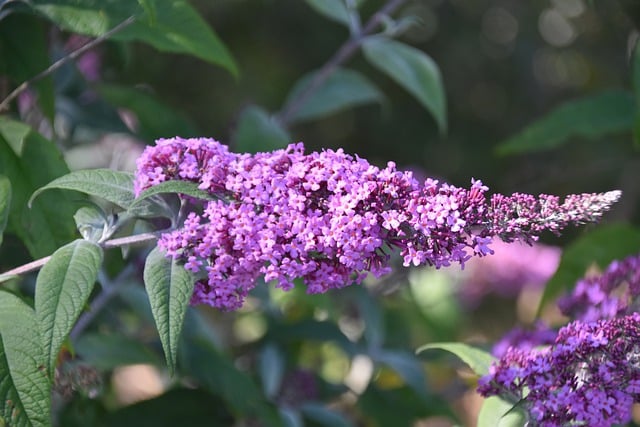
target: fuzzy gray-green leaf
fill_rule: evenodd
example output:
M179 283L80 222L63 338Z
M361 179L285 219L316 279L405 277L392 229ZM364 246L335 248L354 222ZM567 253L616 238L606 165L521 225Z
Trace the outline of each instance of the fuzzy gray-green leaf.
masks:
M133 182L133 174L125 172L116 171L108 169L95 169L91 170L82 170L69 173L54 180L34 192L29 201L30 205L35 198L45 190L54 189L64 189L77 191L101 198L117 205L125 209L127 209L134 199Z
M57 250L39 273L36 281L35 302L35 310L43 341L47 368L50 373L54 372L59 351L84 307L93 289L103 257L103 251L101 247L94 243L84 240L77 240Z
M153 315L164 351L167 364L172 373L175 369L178 344L184 321L185 313L192 295L195 281L191 274L174 260L167 258L161 249L157 247L148 255L144 269L144 282L148 295Z
M4 291L0 291L0 373L0 415L8 425L22 427L51 427L51 379L47 377L47 371L45 367L45 358L41 343L41 339L34 311L16 296Z

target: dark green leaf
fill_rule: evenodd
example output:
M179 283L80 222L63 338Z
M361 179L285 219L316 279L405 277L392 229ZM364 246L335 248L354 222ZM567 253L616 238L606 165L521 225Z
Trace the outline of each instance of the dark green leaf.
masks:
M67 243L77 235L72 217L75 211L74 202L68 195L55 191L45 195L33 204L31 209L27 209L27 199L34 190L69 171L60 153L54 144L43 137L24 124L4 117L0 117L0 173L8 177L12 184L13 196L7 230L16 234L24 243L33 257L38 258L51 254L59 247Z
M8 425L24 427L46 427L51 425L50 412L50 400L51 384L45 367L46 359L42 349L40 334L34 311L16 296L4 291L0 291L0 370L2 377L0 384L0 414Z
M334 21L338 22L347 26L348 27L350 22L349 13L344 1L345 0L305 0L315 11Z
M576 137L588 139L596 139L611 133L628 131L633 128L636 111L635 101L631 93L623 91L607 91L568 102L556 108L543 117L527 127L519 133L498 145L497 152L502 155L537 151L555 148L567 142L572 138Z
M493 396L485 399L478 414L477 425L479 427L519 427L527 424L524 415L519 411L513 409L513 404L506 401L496 396Z
M353 289L356 294L354 301L358 308L360 316L365 326L364 335L367 342L367 346L371 349L376 349L380 347L384 341L385 336L385 332L383 314L379 303L374 299L366 288L362 287L357 287Z
M37 276L35 296L35 310L37 319L39 323L46 359L46 366L52 378L56 367L58 354L63 344L84 307L93 289L102 260L103 254L102 248L96 244L85 240L77 240L56 251Z
M131 405L109 414L105 418L105 427L171 427L178 426L201 427L226 427L234 425L233 417L225 407L210 394L202 390L184 389L173 389L157 397Z
M185 313L193 292L195 279L185 268L174 260L167 258L160 248L156 247L149 254L146 261L144 271L144 280L154 318L164 350L166 361L170 371L174 373L179 339L182 329Z
M436 63L424 52L402 43L380 36L374 36L366 39L363 44L363 50L366 58L370 63L390 77L417 99L433 116L441 133L445 133L447 129L447 118L446 97L439 69Z
M303 415L307 418L318 424L329 427L353 427L354 424L338 412L329 409L318 403L310 403L304 403L300 408Z
M428 393L426 386L426 380L421 362L417 357L409 353L399 351L385 350L379 351L370 353L370 355L374 361L385 364L397 373L404 379L405 383L411 387L422 398L427 399Z
M42 23L32 15L20 13L14 13L2 20L0 27L0 62L5 64L0 65L0 74L3 74L3 67L16 86L32 78L46 69L50 64L45 32ZM38 103L46 117L52 122L54 117L54 106L55 102L53 80L50 75L33 83L38 96Z
M2 244L2 239L3 233L7 225L8 220L10 211L12 193L11 188L11 184L9 180L6 176L0 175L0 244Z
M109 169L95 169L93 170L79 170L60 177L48 183L34 192L29 201L30 205L43 191L51 189L61 189L78 191L86 194L104 199L121 207L127 209L134 200L133 183L133 174L125 172L116 171Z
M552 301L564 292L569 292L575 285L578 280L584 276L590 266L596 265L600 268L605 268L611 261L640 252L640 230L625 224L612 224L597 228L568 245L563 252L559 265L555 273L546 286L539 308L540 310L547 303Z
M470 367L473 372L480 376L488 374L491 363L496 359L490 354L477 348L461 343L450 342L452 343L433 343L425 345L417 349L416 353L418 354L428 350L438 349L450 352L459 358Z
M274 398L280 389L284 374L285 364L284 356L281 350L273 344L268 344L261 352L259 362L259 373L262 379L262 382L265 395L270 398Z
M101 370L110 370L122 365L143 364L161 365L161 361L154 352L138 340L119 335L100 333L85 333L74 344L75 351L84 361Z
M236 64L227 49L214 32L193 8L185 0L147 0L143 7L136 1L122 1L108 2L96 0L33 0L35 8L65 30L91 36L99 36L131 16L139 17L134 23L111 37L116 40L131 41L136 40L145 42L161 51L188 54L225 68L234 75L238 73ZM144 15L150 10L155 15L148 17Z
M366 78L358 72L345 69L336 69L323 84L318 87L310 98L294 112L290 118L292 122L318 119L355 106L375 102L381 102L384 98L383 94ZM288 96L288 104L306 90L319 72L315 71L301 78L294 86Z
M243 111L239 120L234 138L236 147L239 152L247 152L252 153L270 151L285 147L291 140L290 136L282 126L263 109L257 106L250 106Z
M148 188L141 193L133 202L129 207L129 212L134 212L149 198L156 195L169 193L182 194L190 196L198 199L209 200L214 200L217 198L204 190L198 188L198 183L186 181L174 180L176 181L166 181Z
M276 427L283 425L281 420L274 408L269 405L257 386L248 375L238 370L234 365L232 361L218 351L210 340L206 339L201 335L189 336L189 330L185 329L186 338L180 348L180 363L182 372L192 377L205 389L213 394L221 397L232 409L233 413L241 417L260 419L265 426Z
M125 108L136 114L138 129L136 133L143 139L149 142L171 135L179 135L183 137L196 136L197 133L193 125L189 120L162 103L149 93L136 88L129 87L112 84L101 84L96 87L97 91L112 105Z

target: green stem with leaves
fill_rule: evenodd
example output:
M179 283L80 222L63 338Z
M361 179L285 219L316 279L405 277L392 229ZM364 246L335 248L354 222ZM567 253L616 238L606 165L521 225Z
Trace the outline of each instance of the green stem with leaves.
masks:
M366 37L370 35L384 22L386 18L401 6L407 0L389 0L381 9L374 13L364 26L360 29L360 21L353 7L348 7L350 14L350 26L351 36L323 66L310 83L305 90L301 91L298 96L293 99L276 115L276 119L285 127L290 123L294 113L304 106L305 104L312 96L327 80L338 67L352 57L357 51Z

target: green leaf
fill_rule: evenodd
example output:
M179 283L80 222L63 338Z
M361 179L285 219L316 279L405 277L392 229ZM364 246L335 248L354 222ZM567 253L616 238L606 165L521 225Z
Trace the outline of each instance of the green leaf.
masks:
M109 227L105 213L96 206L91 205L82 207L74 214L74 219L77 229L85 240L97 243L102 240Z
M40 334L34 311L16 296L4 291L0 291L0 370L1 374L0 389L0 413L7 425L25 427L44 427L51 426L50 414L51 410L51 403L50 399L51 387L50 379L46 375L47 371L45 367L46 359L42 349Z
M33 203L36 198L45 190L56 189L61 189L78 191L93 196L101 198L121 207L126 209L130 206L134 199L133 182L133 174L125 172L116 171L108 169L94 169L92 170L81 170L70 173L54 180L45 185L34 192L29 200L29 204Z
M414 355L400 351L393 350L382 350L370 353L374 361L385 364L392 369L402 377L407 385L408 385L420 396L424 399L428 399L428 392L426 386L426 379L420 361Z
M156 247L149 254L146 261L144 271L144 280L154 318L164 351L167 364L171 372L175 371L177 349L186 311L193 292L195 280L189 272L175 260L168 259L160 248Z
M275 344L267 344L260 354L259 363L259 373L262 379L262 382L265 395L270 398L274 398L280 389L284 375L285 365L285 360L281 350Z
M350 22L349 13L344 1L345 0L305 0L307 4L320 14L332 20L345 25L349 27Z
M336 69L328 78L313 94L306 102L297 109L291 117L291 122L312 120L324 117L355 106L375 102L382 102L384 98L383 94L366 78L356 71L345 69ZM289 104L308 88L310 84L319 72L315 71L301 78L294 86L288 96L287 104Z
M181 371L190 376L206 390L222 398L227 403L234 413L242 417L260 419L263 425L271 427L278 427L282 425L280 418L275 410L267 401L251 378L245 373L239 370L229 358L219 352L211 341L200 334L191 335L191 329L185 328L185 339L180 349Z
M576 137L594 140L611 133L629 131L633 128L636 112L636 106L632 93L616 90L603 92L568 102L558 107L514 136L500 143L497 148L497 153L503 155L539 151L556 148Z
M624 224L613 224L599 227L571 243L563 251L559 265L555 273L547 283L539 307L540 311L546 303L552 301L563 293L572 290L578 280L584 276L588 268L594 264L603 269L613 261L640 252L640 229Z
M141 204L151 197L156 195L169 193L182 194L199 199L208 200L214 200L218 198L204 190L198 188L198 183L186 181L174 180L170 181L166 181L148 188L141 193L133 202L129 207L129 211L134 211L141 206Z
M520 427L526 424L525 416L519 411L513 409L514 405L504 400L497 396L492 396L484 400L478 415L477 423L477 427Z
M473 372L480 376L488 374L491 363L496 359L490 354L477 348L461 343L450 342L452 343L431 343L421 347L416 350L416 354L435 349L447 351L453 354L459 358L470 367Z
M6 176L0 175L0 245L2 244L3 238L3 233L7 225L8 220L10 211L11 203L12 192L11 188L11 184L9 180Z
M183 137L198 136L194 126L189 120L162 103L149 93L136 88L112 84L100 84L94 88L111 104L118 107L123 107L136 114L138 129L136 133L143 139L150 142L168 135L179 135Z
M131 41L137 40L147 43L161 51L188 54L223 67L236 76L238 72L236 64L225 46L201 16L185 0L147 0L143 8L138 2L130 1L70 0L34 0L34 7L49 19L65 30L90 36L99 36L131 16L139 17L135 22L112 36L114 40ZM149 11L153 12L153 16L144 16Z
M2 20L0 27L0 62L5 64L0 65L0 74L7 73L16 86L32 78L46 69L50 64L45 32L42 23L32 15L21 13L14 13ZM53 123L55 111L54 105L55 101L53 80L50 75L32 84L38 94L38 103L46 117Z
M0 117L0 173L8 177L12 184L12 199L7 231L14 233L22 240L34 258L39 258L50 254L77 236L72 217L75 210L73 200L65 194L55 191L45 195L28 210L26 201L31 193L41 186L62 175L68 173L68 169L59 151L54 144L24 124L4 117Z
M252 153L270 151L285 147L291 140L287 131L273 118L263 109L257 106L250 106L243 111L239 119L234 139L238 151Z
M102 248L96 244L85 240L77 240L56 251L37 276L35 295L35 310L43 341L45 355L47 359L46 366L52 378L56 367L58 354L63 344L80 314L83 310L92 292L103 257Z
M142 364L147 364L160 365L162 361L157 356L149 347L145 345L137 339L129 338L122 335L102 333L85 333L79 337L74 344L74 348L77 354L86 362L98 369L105 370L111 370L123 365Z
M440 72L436 63L424 52L402 43L380 36L372 36L364 40L363 51L366 58L370 63L390 77L417 99L433 116L441 133L445 133L447 129L447 121L446 98Z

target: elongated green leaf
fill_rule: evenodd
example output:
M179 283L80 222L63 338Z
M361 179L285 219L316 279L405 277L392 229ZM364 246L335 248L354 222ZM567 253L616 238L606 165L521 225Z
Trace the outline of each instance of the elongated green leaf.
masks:
M0 413L7 425L23 427L46 427L51 425L50 412L50 379L46 376L45 359L42 349L40 334L34 311L16 296L4 291L0 291L0 335L1 339L0 348Z
M22 13L14 13L2 20L0 27L0 62L4 63L0 67L0 74L4 74L2 68L7 67L4 71L13 81L16 86L44 71L50 64L45 32L42 23L37 20L35 16ZM52 122L54 117L54 91L53 80L50 75L33 83L37 93L38 104L47 118Z
M437 349L447 351L455 355L470 367L473 372L480 376L488 374L490 366L495 359L491 354L477 348L461 343L450 342L452 343L431 343L423 346L417 349L416 352L418 354L428 350Z
M164 351L167 364L172 373L175 368L179 337L181 333L186 310L193 292L195 280L189 272L175 261L167 258L160 248L156 247L147 257L144 270L144 280L154 318Z
M240 117L235 135L235 145L240 152L248 152L253 153L263 151L270 151L284 147L289 143L291 139L287 131L262 108L255 106L250 106L244 110Z
M257 386L247 374L239 370L228 357L217 350L213 342L205 337L206 332L200 331L194 331L186 327L184 345L180 349L180 359L181 371L188 375L200 384L202 388L222 398L232 410L242 418L258 418L265 427L280 427L282 423L273 406L269 404Z
M346 6L344 0L305 0L308 5L312 7L315 11L332 20L348 26L350 21L349 14Z
M52 377L55 370L58 354L61 348L92 292L103 257L102 248L96 244L85 240L77 240L56 251L37 276L35 296L35 310L40 329L47 361L46 366Z
M198 188L198 183L193 182L174 180L176 181L166 181L148 188L139 195L129 207L129 210L134 210L139 207L141 203L145 201L149 198L156 195L169 193L182 194L199 199L212 200L217 198L206 191L205 191Z
M545 150L557 147L576 137L588 139L596 139L611 133L629 131L633 128L636 111L635 101L632 94L624 91L606 91L566 103L556 108L514 136L499 144L496 153L504 155Z
M426 53L405 44L380 36L374 36L366 39L363 44L364 55L370 63L390 77L417 99L433 116L441 133L447 132L447 121L446 98L440 72L438 66Z
M135 113L137 119L138 129L136 133L143 139L150 142L168 135L179 135L183 137L198 136L194 126L189 120L170 108L148 93L135 88L112 84L100 84L95 89L111 104L118 107L123 107Z
M496 396L493 396L485 399L478 414L477 427L520 427L527 424L524 416L520 411L512 409L514 405Z
M355 106L375 102L381 102L384 98L383 94L366 78L358 72L345 69L337 69L314 93L291 117L291 122L318 119ZM294 86L289 94L287 103L289 103L307 89L318 72L316 71L301 78Z
M8 177L12 184L12 199L7 231L16 234L24 243L33 257L38 258L51 254L59 247L67 243L77 235L72 217L76 207L76 200L61 192L54 191L37 200L29 210L26 203L29 195L38 188L56 178L69 172L58 149L53 144L24 124L4 117L0 117L0 173ZM75 199L83 198L79 196Z
M377 352L371 354L374 360L385 364L399 374L410 387L422 398L427 399L428 393L426 386L426 379L420 361L414 355L399 351L386 350Z
M91 36L99 36L131 16L139 17L134 23L112 36L113 39L127 41L138 40L149 44L160 51L182 53L192 55L211 63L224 67L234 75L238 73L236 64L225 46L215 33L192 7L184 0L147 0L143 8L137 1L64 0L33 0L34 7L45 16L62 28L73 32ZM150 10L153 16L145 16Z
M11 204L11 199L12 193L11 188L11 184L9 180L6 176L0 175L0 245L2 244L3 238L3 233L7 225Z
M577 281L584 276L590 266L597 265L601 270L614 260L640 252L640 229L624 224L613 224L599 227L573 242L564 249L559 265L555 273L546 286L540 303L539 310L547 303L552 301L564 292L568 292L573 289Z
M133 183L133 174L125 172L116 171L108 169L96 169L92 170L83 170L72 172L54 180L45 185L34 192L28 202L32 204L37 197L46 190L55 189L61 189L78 191L86 194L104 199L121 207L127 209L134 200Z
M260 352L259 365L259 373L262 379L263 389L266 396L270 398L274 398L280 389L285 371L285 360L281 350L275 344L269 344Z

